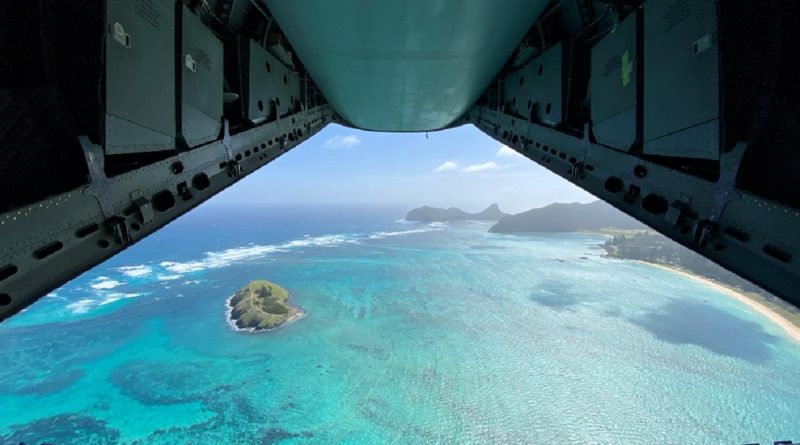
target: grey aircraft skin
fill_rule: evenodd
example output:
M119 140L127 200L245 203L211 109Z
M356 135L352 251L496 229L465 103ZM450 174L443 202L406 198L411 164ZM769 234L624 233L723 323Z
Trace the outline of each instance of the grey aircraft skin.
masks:
M122 250L296 146L332 122L371 131L415 132L434 131L469 124L660 232L796 305L800 305L800 89L794 67L799 66L798 2L775 0L392 0L292 1L270 0L2 0L0 10L0 320L8 318L54 288Z

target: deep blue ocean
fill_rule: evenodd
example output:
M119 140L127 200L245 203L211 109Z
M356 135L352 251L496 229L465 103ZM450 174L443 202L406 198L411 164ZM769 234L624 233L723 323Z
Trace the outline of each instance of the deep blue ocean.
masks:
M800 438L800 346L769 320L723 294L675 274L632 262L600 258L602 237L580 234L503 235L487 233L488 223L423 224L402 221L406 209L339 207L298 208L211 204L205 204L160 231L53 292L0 327L0 444L339 444L554 444L736 444ZM225 299L252 279L269 279L287 288L309 316L271 333L236 333L226 322Z

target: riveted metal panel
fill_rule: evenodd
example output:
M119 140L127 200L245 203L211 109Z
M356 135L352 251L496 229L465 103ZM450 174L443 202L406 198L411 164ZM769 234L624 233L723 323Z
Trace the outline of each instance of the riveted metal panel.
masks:
M245 40L247 48L241 52L248 55L248 66L242 67L242 72L247 74L246 86L248 99L245 110L248 119L255 123L276 119L277 117L287 115L301 99L300 82L296 75L265 49L252 41Z
M181 113L181 128L182 136L189 146L196 146L216 139L221 130L223 109L223 44L191 11L184 7L182 17L182 52L180 61L182 78Z
M109 0L107 9L106 64L106 94L105 149L107 154L119 154L165 150L174 147L176 121L175 123L174 2L169 0Z
M328 105L295 113L290 117L258 126L234 135L226 135L226 142L219 140L194 149L175 153L170 157L110 178L105 177L101 169L92 182L98 188L82 187L0 215L0 292L6 300L0 302L0 321L23 309L45 293L114 254L136 242L240 179L287 152L310 137L335 118ZM169 205L158 208L153 201L156 195L169 196L174 200ZM35 256L36 252L47 246L57 246L48 256ZM178 173L172 168L179 161L184 168ZM103 211L103 202L110 204L110 212Z
M615 32L607 35L591 49L591 76L590 80L592 129L597 141L602 144L625 151L629 150L636 140L637 134L636 108L637 104L637 87L638 83L637 68L638 64L636 38L637 14L632 14L618 26Z
M719 87L716 0L652 0L644 5L644 52L645 56L644 75L644 153L657 155L706 159L719 159Z
M524 116L529 116L531 120L554 125L562 122L562 45L558 44L529 63L522 69L512 74L506 79L505 90L507 92L506 101L511 103L517 114Z

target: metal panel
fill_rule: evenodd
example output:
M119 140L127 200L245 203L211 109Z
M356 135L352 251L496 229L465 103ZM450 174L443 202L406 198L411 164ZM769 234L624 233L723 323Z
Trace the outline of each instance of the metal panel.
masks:
M637 126L636 115L638 78L637 77L637 54L636 37L637 15L633 14L617 27L616 31L604 37L591 51L591 76L590 80L591 102L591 115L594 135L599 143L625 151L629 150L637 139Z
M182 67L181 126L182 136L189 146L196 146L216 139L221 130L223 109L223 44L188 8L183 8L182 21L182 53L180 62Z
M296 75L265 49L257 44L248 40L246 44L249 48L241 52L248 55L249 67L243 67L241 72L248 73L246 83L248 100L246 107L247 118L256 123L274 119L287 114L293 109L295 103L301 100L300 82Z
M529 63L525 67L509 76L505 82L506 100L510 101L517 114L524 116L528 116L533 120L554 125L562 122L562 45L558 44Z
M174 148L175 124L174 2L167 0L109 0L107 12L105 148L107 154L118 154L164 150Z
M707 159L719 159L719 87L716 0L651 0L644 5L644 47L645 57L644 76L646 80L644 84L644 150L646 154ZM691 137L679 133L691 130Z
M252 5L250 0L214 0L209 3L210 10L216 10L216 15L228 26L232 29L242 34L253 35L247 32L248 21L252 27L254 20L254 15L259 14Z
M447 127L463 115L487 87L548 3L544 0L409 1L405 0L353 1L310 0L304 1L266 0L267 5L311 77L326 99L344 120L360 128L379 131L426 131Z

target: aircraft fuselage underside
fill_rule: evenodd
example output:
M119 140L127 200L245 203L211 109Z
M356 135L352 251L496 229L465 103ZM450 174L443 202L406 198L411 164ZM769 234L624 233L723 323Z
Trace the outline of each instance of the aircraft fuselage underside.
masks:
M671 238L769 290L790 303L800 306L800 148L800 96L794 72L800 46L791 30L799 14L795 2L726 0L536 1L419 2L404 0L377 2L280 2L276 0L98 0L76 3L42 0L4 3L0 12L0 64L0 194L0 320L13 315L56 287L134 243L309 138L331 122L375 131L429 131L469 124Z

